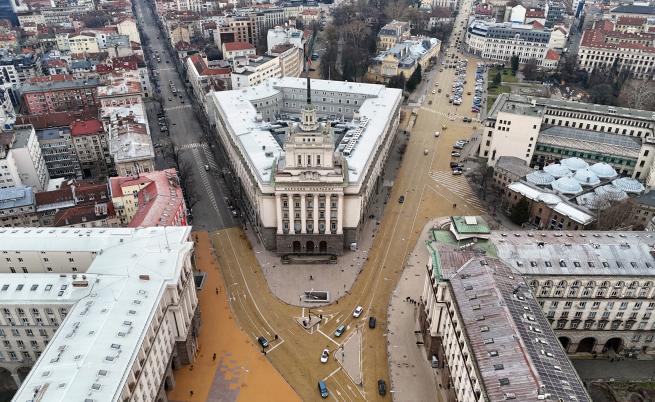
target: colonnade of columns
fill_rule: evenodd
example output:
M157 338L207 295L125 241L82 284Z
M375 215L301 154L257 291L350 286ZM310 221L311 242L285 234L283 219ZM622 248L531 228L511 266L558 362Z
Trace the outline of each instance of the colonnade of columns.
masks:
M277 234L343 234L343 193L281 193L276 193ZM336 216L333 216L332 202L336 202ZM336 221L336 229L332 229L332 221ZM325 224L321 230L321 223ZM295 225L299 223L299 228Z

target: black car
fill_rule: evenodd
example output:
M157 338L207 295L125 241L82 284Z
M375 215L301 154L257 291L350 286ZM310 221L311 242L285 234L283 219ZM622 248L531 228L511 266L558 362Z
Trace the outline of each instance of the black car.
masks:
M369 328L374 329L376 326L376 318L370 315L368 323L369 327Z
M261 348L265 348L269 346L269 344L268 340L264 337L258 337L257 342L263 347Z
M378 381L378 391L379 395L383 396L386 395L386 384L384 380L380 379Z
M399 198L399 202L400 204L404 203L405 198L404 195L401 195Z

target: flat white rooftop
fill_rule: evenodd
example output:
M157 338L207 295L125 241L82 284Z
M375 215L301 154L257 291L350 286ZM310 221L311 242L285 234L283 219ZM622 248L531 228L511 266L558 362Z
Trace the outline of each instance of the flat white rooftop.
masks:
M278 96L277 102L284 102L283 93L285 89L305 91L307 81L303 78L286 77L278 79L270 79L263 84L230 91L215 92L211 94L212 99L225 113L228 119L225 123L230 126L243 153L260 182L267 184L271 182L274 161L282 156L283 150L268 129L274 122L260 121L254 103ZM401 100L401 91L381 85L323 80L311 80L312 98L316 100L325 92L348 95L355 94L367 97L359 106L340 104L344 107L351 106L359 111L360 117L368 120L355 147L345 158L348 165L348 179L350 183L359 182L365 175L369 162L374 156L377 146L381 143L386 127L394 116L397 106ZM324 112L317 110L318 117L324 117L335 112Z
M138 229L87 229L83 230L41 229L13 229L0 231L0 249L15 251L85 251L96 252L95 258L86 273L70 274L0 274L0 304L4 305L33 303L63 306L68 309L67 316L23 383L13 400L24 402L35 400L35 391L40 391L40 401L83 401L88 398L96 402L120 400L120 394L151 322L156 316L157 308L167 286L175 286L185 260L192 249L192 243L188 241L191 227L155 227Z

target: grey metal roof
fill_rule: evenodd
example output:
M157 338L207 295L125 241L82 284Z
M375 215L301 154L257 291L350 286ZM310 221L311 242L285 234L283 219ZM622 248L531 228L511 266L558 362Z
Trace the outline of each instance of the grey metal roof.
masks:
M655 7L650 6L628 5L622 5L615 8L610 11L612 13L623 13L636 14L655 15Z
M605 132L594 131L568 127L556 126L551 126L539 132L542 134L546 134L551 136L565 138L580 141L584 141L612 145L637 150L641 148L642 143L641 138L624 135Z
M14 187L10 188L0 189L0 209L5 210L3 209L17 208L32 205L34 204L34 195L33 191L31 187Z
M655 259L650 253L655 243L655 233L644 232L542 231L494 231L490 238L496 247L498 257L522 274L527 275L618 276L655 276Z
M545 399L584 402L590 399L583 385L536 301L522 278L513 272L510 266L496 258L474 257L449 277L452 293L463 321L463 326L474 356L474 361L480 375L488 401L503 401L506 394L514 394L517 401L536 401L540 393ZM458 253L457 251L443 251L440 247L439 254Z

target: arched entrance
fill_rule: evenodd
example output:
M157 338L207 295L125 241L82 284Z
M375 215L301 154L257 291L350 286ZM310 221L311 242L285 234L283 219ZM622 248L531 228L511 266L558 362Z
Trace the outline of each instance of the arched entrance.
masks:
M15 381L10 371L4 368L0 368L0 397L7 396L7 400L10 400L12 396L18 388L18 386Z
M568 349L570 345L570 340L568 337L562 336L558 338L558 339L562 346L565 352L568 352Z
M301 243L298 241L294 241L292 244L293 253L300 253L301 249Z
M315 246L313 241L307 241L306 245L306 249L307 253L313 253L314 251Z
M576 350L576 353L592 353L596 345L597 341L594 337L586 337L588 338L584 338L580 341Z
M615 337L614 338L610 338L605 344L604 346L604 350L608 352L612 351L615 353L619 353L621 350L623 345L622 344L623 342L621 338Z
M326 253L327 251L327 243L326 241L323 241L319 242L319 252L322 253Z

